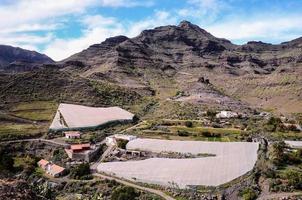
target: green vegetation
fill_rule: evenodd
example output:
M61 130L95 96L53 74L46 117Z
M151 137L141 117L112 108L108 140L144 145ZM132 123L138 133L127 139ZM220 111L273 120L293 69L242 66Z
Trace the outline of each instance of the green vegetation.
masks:
M120 87L120 86L108 83L93 81L91 79L90 84L94 89L97 93L97 96L101 98L101 100L102 104L111 105L128 105L137 101L142 97L137 93L132 90L130 90L126 88Z
M5 170L6 171L14 171L14 161L12 157L12 156L9 155L5 150L1 148L0 151L0 172Z
M0 141L3 140L9 140L18 139L29 138L38 137L42 135L42 130L46 131L44 127L40 125L26 124L21 124L7 123L3 123L5 124L0 124Z
M112 200L126 200L135 199L140 196L140 193L135 191L135 189L131 187L127 186L120 186L113 190L111 197Z
M70 177L74 179L83 180L92 179L92 175L90 174L90 170L89 163L82 163L75 167L70 170Z
M37 159L31 157L27 155L28 156L20 157L15 157L14 160L14 168L18 170L18 171L22 171L27 174L29 175L33 173L34 172L37 165Z
M240 192L239 195L245 200L253 200L257 198L257 196L258 196L256 191L252 188L246 188Z
M127 140L119 139L117 141L117 146L122 149L126 149L126 146L128 142Z
M276 142L271 145L269 153L269 157L268 166L266 170L264 175L270 180L270 190L274 192L282 191L285 192L290 192L296 190L302 190L302 149L295 150L288 148L284 142Z

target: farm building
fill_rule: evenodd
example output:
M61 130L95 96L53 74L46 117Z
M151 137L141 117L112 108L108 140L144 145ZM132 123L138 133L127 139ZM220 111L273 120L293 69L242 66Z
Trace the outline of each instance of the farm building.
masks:
M86 144L76 144L70 145L70 147L65 149L65 151L70 159L79 161L83 161L90 162L93 157L99 152L100 148L100 146L98 145L92 145L88 143L84 143Z
M117 107L91 107L71 104L67 104L61 103L58 108L54 118L50 126L50 131L58 131L79 130L93 128L97 128L97 127L111 123L120 122L118 123L125 122L132 122L135 115L121 108Z
M65 133L64 131L65 137L65 138L70 139L78 139L82 136L81 135L79 131L66 131Z
M58 177L63 175L65 172L65 168L61 167L46 160L42 159L38 162L38 166L42 168L46 173L54 177Z

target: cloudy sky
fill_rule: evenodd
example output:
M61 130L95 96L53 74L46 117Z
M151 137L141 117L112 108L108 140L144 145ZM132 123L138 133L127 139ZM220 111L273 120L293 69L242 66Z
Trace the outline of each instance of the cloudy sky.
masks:
M0 0L0 44L7 44L41 52L46 54L55 60L60 60L84 49L93 44L102 42L108 37L119 35L125 35L132 38L137 35L143 30L162 25L176 25L183 20L187 20L198 25L218 37L226 38L237 44L242 44L252 40L259 40L271 43L278 43L302 36L302 0L57 0Z

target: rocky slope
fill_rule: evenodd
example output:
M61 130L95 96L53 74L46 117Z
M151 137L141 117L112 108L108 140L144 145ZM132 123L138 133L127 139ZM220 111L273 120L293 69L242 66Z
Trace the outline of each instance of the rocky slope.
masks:
M211 107L218 109L245 110L250 106L285 113L302 112L302 80L301 76L302 70L302 38L276 45L253 41L243 45L236 45L225 39L217 38L196 25L183 21L177 26L164 26L144 31L136 37L130 38L123 36L112 37L99 44L94 45L60 62L53 64L58 73L68 74L75 82L84 80L104 84L109 84L139 93L143 96L150 96L159 103L158 109L164 109L159 105L164 105L168 102L188 103L203 109ZM9 86L0 76L0 80L3 84L1 92L4 96L7 92L11 96L18 95L10 91L31 91L31 84L26 85L27 89L23 90L16 89L18 84L10 82ZM55 83L58 77L54 75L45 75L51 78L51 82ZM28 72L27 78L21 76L30 82L30 78L34 72ZM66 90L64 96L73 100L73 95L68 95ZM12 80L18 80L17 75L13 75ZM50 65L44 65L44 68L50 68ZM85 103L85 98L79 98L83 100Z
M17 72L28 71L33 69L39 67L39 65L47 63L53 63L54 61L46 55L38 53L38 52L26 50L21 48L4 45L0 45L0 71L13 72Z
M285 113L302 111L301 101L302 81L300 77L302 64L302 38L276 45L253 41L243 45L236 45L225 39L217 38L190 22L184 21L177 26L164 26L144 31L138 36L134 38L128 38L124 36L109 38L101 44L92 45L87 49L62 61L66 70L78 69L82 76L98 80L105 80L128 87L137 88L152 87L164 99L173 96L178 91L185 92L187 97L180 100L191 102L193 98L204 105L206 99L212 104L218 102L216 106L227 105L222 107L232 109L241 103L233 99L239 99L256 107L260 107ZM210 89L197 82L202 77L209 79L210 83L215 86ZM220 96L216 96L217 92L224 95L233 97L229 102Z

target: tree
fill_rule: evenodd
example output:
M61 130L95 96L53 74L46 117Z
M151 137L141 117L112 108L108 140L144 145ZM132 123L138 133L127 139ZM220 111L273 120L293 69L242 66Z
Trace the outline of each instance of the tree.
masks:
M283 163L285 154L284 155L284 150L286 146L285 142L284 141L281 141L273 143L271 153L271 158L274 163L274 164L279 165L281 165Z
M190 121L186 121L185 124L185 126L189 128L193 127L193 123Z
M117 146L122 149L126 149L126 146L128 142L128 140L118 139L117 142Z
M296 189L302 189L302 173L291 169L292 170L287 171L285 175L288 180L288 182L289 186L293 186Z
M90 173L90 168L89 163L83 163L71 169L70 176L75 179L89 179L91 178Z
M257 198L257 194L255 190L251 188L245 188L244 190L240 192L240 196L245 200L253 200Z
M134 199L140 196L141 195L137 192L135 190L133 187L125 186L120 186L113 190L111 197L112 200L127 200Z

